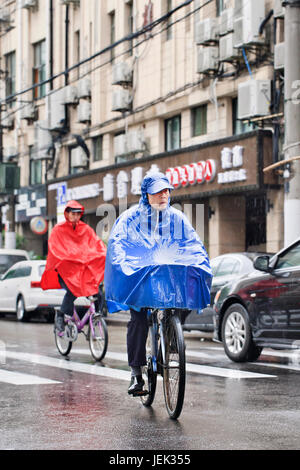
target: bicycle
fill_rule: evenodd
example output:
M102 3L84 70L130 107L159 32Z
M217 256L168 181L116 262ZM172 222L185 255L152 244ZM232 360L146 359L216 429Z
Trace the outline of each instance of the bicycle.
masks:
M182 328L178 312L174 309L161 310L157 309L148 309L148 317L149 329L147 343L147 364L143 369L143 376L146 386L146 392L140 398L144 406L148 407L152 405L155 396L157 380L157 374L161 374L163 378L163 384L165 404L169 415L171 419L177 419L182 410L184 400L186 375L185 356L185 346Z
M94 302L97 298L91 296L86 298L91 301L89 308L81 320L79 317L75 307L72 316L65 315L65 322L66 324L64 332L59 332L54 325L54 332L56 347L61 355L66 356L70 353L73 344L77 339L79 333L83 333L88 341L91 354L96 361L99 361L103 359L106 353L108 344L108 332L106 323L101 313L96 312ZM88 322L88 331L84 332L84 327ZM55 323L56 319L57 312L55 315Z

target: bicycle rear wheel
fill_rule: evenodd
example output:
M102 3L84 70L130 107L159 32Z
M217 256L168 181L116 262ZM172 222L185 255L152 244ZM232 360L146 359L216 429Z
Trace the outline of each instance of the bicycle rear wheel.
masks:
M183 334L181 324L179 319L176 315L172 315L168 319L164 333L165 353L165 360L163 366L163 383L165 402L168 413L173 420L178 418L182 410L184 400L185 386L185 377L186 373L185 364L185 347Z
M108 332L106 323L103 317L99 314L95 314L92 318L92 322L94 334L89 324L89 334L88 332L89 344L90 350L93 357L97 362L103 359L106 353L108 345Z
M157 372L154 368L153 362L156 358L152 351L154 343L155 335L156 334L153 326L150 326L149 329L146 347L147 365L143 367L142 374L143 378L145 382L145 387L148 392L148 394L140 397L142 402L144 406L148 407L152 405L155 396L157 379Z

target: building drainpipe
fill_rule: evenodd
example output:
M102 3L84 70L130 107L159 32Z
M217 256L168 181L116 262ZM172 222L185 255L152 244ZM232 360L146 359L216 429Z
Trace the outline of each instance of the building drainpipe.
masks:
M299 52L300 36L300 4L299 0L288 0L282 3L286 6L284 19L285 33L285 93L284 97L285 103L284 109L285 119L285 133L284 154L285 160L295 157L300 156L300 102L299 98L300 84L299 80L300 76L300 56ZM300 160L295 160L290 165L290 179L285 185L284 218L284 242L285 246L289 244L300 236Z

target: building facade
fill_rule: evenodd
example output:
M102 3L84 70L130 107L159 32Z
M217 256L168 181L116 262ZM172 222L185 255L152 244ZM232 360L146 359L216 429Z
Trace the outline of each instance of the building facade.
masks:
M2 164L14 162L20 169L20 188L16 191L14 211L5 204L5 191L2 192L3 222L7 224L14 218L16 232L26 238L26 249L34 249L37 254L46 255L47 237L54 224L61 219L63 205L67 199L78 199L86 208L85 220L103 237L108 235L111 224L121 211L139 201L141 181L147 172L159 170L165 172L174 186L171 201L188 215L202 238L211 257L225 252L251 250L277 251L283 244L283 211L284 181L280 172L263 170L281 158L282 126L282 70L280 55L284 24L281 3L271 0L193 0L0 0L1 116Z

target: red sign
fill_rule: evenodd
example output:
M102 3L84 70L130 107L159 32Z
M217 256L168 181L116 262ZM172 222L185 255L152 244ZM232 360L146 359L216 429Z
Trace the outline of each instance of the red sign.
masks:
M211 159L204 161L200 161L196 163L187 164L182 166L178 166L174 168L168 168L166 171L166 175L172 185L176 188L185 187L189 185L201 184L205 182L213 182L216 172L216 168L215 161Z

